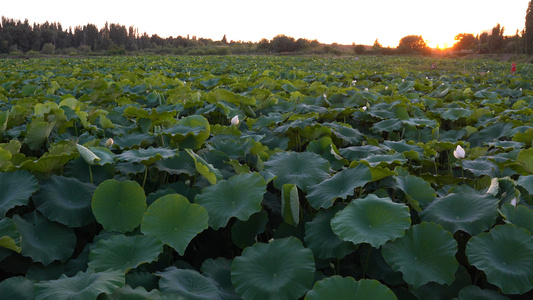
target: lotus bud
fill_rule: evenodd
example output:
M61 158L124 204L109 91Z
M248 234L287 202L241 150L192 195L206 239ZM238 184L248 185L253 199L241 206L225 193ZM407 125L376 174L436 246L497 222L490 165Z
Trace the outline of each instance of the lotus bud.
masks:
M238 125L240 121L239 122L239 118L237 114L236 116L234 116L231 120L231 124L234 125Z
M515 208L517 205L517 198L516 197L514 198L510 201L510 204L514 206Z
M109 148L110 147L114 144L114 140L111 138L110 138L106 141L105 146Z
M368 110L367 109L367 106L363 106L362 109L364 111Z
M465 151L459 144L456 148L456 150L454 150L453 154L455 157L455 158L459 159L463 159L465 156Z

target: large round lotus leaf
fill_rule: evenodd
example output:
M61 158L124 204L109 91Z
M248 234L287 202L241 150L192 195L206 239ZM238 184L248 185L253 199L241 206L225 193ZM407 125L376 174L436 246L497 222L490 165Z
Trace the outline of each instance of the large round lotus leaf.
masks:
M146 206L146 197L143 189L137 182L128 180L124 181L119 181L111 179L103 182L97 187L93 195L91 206L97 221L103 226L106 231L128 232L134 230L141 222Z
M158 289L154 289L149 292L143 287L139 286L134 289L130 286L126 284L122 287L116 290L111 294L104 294L99 296L97 300L144 300L148 299L153 300L157 300L162 299L162 296Z
M304 152L300 153L296 152L283 152L272 155L268 161L264 163L265 170L270 172L276 176L274 180L274 186L281 191L283 184L290 183L296 185L305 192L307 192L309 186L315 185L321 182L328 177L329 166L329 162L316 153L308 152Z
M404 204L392 202L390 198L379 198L372 194L364 198L353 200L348 206L338 213L331 221L331 227L334 233L338 235L340 239L351 242L355 244L368 243L377 248L388 241L393 240L404 235L406 229L410 228L411 222L409 208Z
M261 243L257 243L243 250L242 255L234 259L232 265L231 278L236 291L243 299L264 299L281 300L285 299L290 300L297 299L310 289L313 282L315 267L314 258L311 250L304 248L300 240L294 237L275 240L267 244Z
M342 241L332 230L330 222L337 212L343 208L343 206L338 205L326 210L320 210L312 221L305 223L305 242L308 248L312 250L315 256L322 259L335 258L340 259L350 253L355 251L355 246L351 243L346 241Z
M523 205L514 206L508 203L506 203L501 207L501 211L505 218L508 222L517 226L527 229L531 233L533 233L533 210Z
M473 236L491 228L494 224L498 215L498 199L490 194L482 194L471 191L449 194L443 197L436 198L426 209L419 214L423 221L433 222L439 224L445 229L453 233L459 230L463 230Z
M184 254L185 250L192 239L199 233L208 228L208 214L205 208L197 204L191 204L184 196L176 194L168 194L156 200L149 206L142 219L141 230L144 234L155 235L165 244L167 244L174 248L180 255Z
M219 182L211 186L205 187L200 194L195 196L195 202L203 206L209 212L209 225L215 230L226 226L231 217L235 217L241 220L246 221L253 214L260 211L262 207L263 196L266 192L266 185L265 181L261 175L257 173L248 174L244 173Z
M257 236L265 231L268 220L268 215L264 209L258 213L252 214L246 221L236 220L231 229L231 238L234 244L238 247L242 249L252 245L256 242Z
M72 227L80 227L86 225L95 219L91 209L91 200L96 187L92 184L82 182L77 179L53 175L46 183L40 185L39 190L32 198L37 209L46 217L50 220Z
M29 197L38 189L38 183L36 178L28 172L24 171L17 171L10 173L0 173L0 217L4 217L8 210L18 205L24 205L28 204Z
M101 293L110 294L125 284L125 275L120 271L114 271L110 270L96 273L90 269L85 272L80 272L71 278L63 274L58 280L43 281L36 283L34 289L35 299L40 300L54 300L61 299L72 300L76 299L85 300L96 299Z
M31 280L24 277L10 277L0 282L0 294L2 297L2 299L31 300L35 299L34 292L34 282Z
M207 259L202 263L201 270L202 274L214 280L219 286L223 294L223 299L228 300L237 300L241 299L236 293L231 280L231 267L232 261L223 257L219 257L215 259Z
M132 134L126 134L122 136L114 137L114 145L118 146L122 149L142 146L146 146L152 144L155 138L156 137L148 134L134 133L130 133Z
M28 126L29 128L26 134L25 143L29 146L31 150L36 150L40 148L47 140L50 134L54 127L55 123L50 123L42 121L36 121L31 123L31 126Z
M32 258L33 261L42 263L45 267L55 260L59 260L63 262L67 260L72 256L76 242L76 236L72 230L60 224L48 220L38 213L34 211L21 217L18 215L14 215L13 218L21 236L21 255Z
M89 147L88 149L94 153L100 160L94 162L95 165L99 165L101 166L107 164L112 164L116 163L116 155L107 148L103 147Z
M308 191L307 198L312 207L316 209L323 208L327 208L331 207L336 199L339 198L345 199L349 196L353 196L354 192L357 187L362 187L368 182L372 181L372 175L369 167L364 164L359 164L354 168L350 168L340 171L332 177L325 180L315 185L308 187Z
M162 294L167 294L174 293L188 300L215 300L222 299L221 292L218 288L217 284L212 279L203 276L199 273L197 271L185 269L179 269L173 266L171 266L161 272L157 272L156 275L160 276L159 287Z
M498 166L494 163L490 161L483 159L477 159L475 160L463 160L462 163L463 168L474 174L474 176L479 177L485 175L490 176L494 176L495 174L499 174L499 170Z
M178 156L177 156L162 160L156 162L154 165L159 171L163 171L168 173L172 175L179 175L183 173L191 176L195 175L196 170L194 161L188 153L184 151L180 151Z
M458 263L455 258L455 254L457 251L457 243L450 232L445 230L439 225L432 223L423 222L410 228L403 237L397 239L389 242L382 246L382 254L386 262L396 271L402 272L405 281L417 288L428 282L435 282L450 285L454 280L454 275L458 267Z
M62 153L54 155L52 154L46 153L37 160L26 160L20 164L20 169L24 170L41 172L42 173L49 173L55 170L61 169L66 163L78 156L78 154L74 153Z
M408 202L415 207L419 206L421 207L425 207L435 199L436 193L434 189L432 188L430 183L419 177L411 175L405 176L395 176L396 182L397 187L404 192Z
M125 161L129 163L141 163L145 165L149 165L157 161L164 159L170 158L175 156L179 153L175 150L166 148L156 148L150 147L147 149L133 149L122 152L122 154L117 155L117 158L122 161Z
M99 240L93 247L91 247L88 266L92 269L98 272L110 269L123 271L125 274L131 269L136 267L144 263L149 263L158 259L159 254L163 251L163 246L161 242L157 237L148 235L124 236L126 235L115 235L108 239Z
M482 233L471 238L467 244L466 249L466 254L469 263L485 273L487 277L488 282L501 288L503 294L521 294L533 289L533 238L528 231L511 224L496 226L488 232Z
M194 130L193 134L187 134L185 137L178 135L174 137L182 149L189 148L195 150L201 148L205 141L209 138L210 134L210 126L209 122L206 118L201 115L191 115L182 118L177 122L176 126L186 126L191 128L191 130ZM203 129L198 132L195 128L200 127Z
M379 281L370 279L363 279L356 281L351 277L344 278L338 275L335 275L319 281L314 284L313 289L308 292L305 297L305 300L343 299L373 300L377 299L384 300L393 300L397 299L394 293L386 286L380 283Z
M508 300L510 299L493 290L483 289L477 286L471 285L462 289L459 293L458 297L453 300Z

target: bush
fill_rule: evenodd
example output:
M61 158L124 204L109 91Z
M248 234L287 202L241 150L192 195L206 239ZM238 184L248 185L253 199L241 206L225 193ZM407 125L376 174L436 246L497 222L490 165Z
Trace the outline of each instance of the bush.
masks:
M91 51L91 47L87 45L82 45L78 47L77 52L84 54L90 53Z
M55 45L54 45L51 43L47 43L45 44L44 44L42 49L41 52L43 54L47 54L51 55L55 53Z
M354 52L357 54L364 54L366 51L366 49L364 45L355 45L354 48Z

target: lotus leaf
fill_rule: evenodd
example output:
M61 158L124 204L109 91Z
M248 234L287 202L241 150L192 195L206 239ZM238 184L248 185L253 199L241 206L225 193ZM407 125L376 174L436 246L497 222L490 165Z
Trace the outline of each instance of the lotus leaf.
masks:
M422 222L409 228L406 232L404 236L389 242L382 246L382 254L386 262L396 271L401 271L406 282L417 288L426 283L430 282L445 283L449 285L454 281L456 271L458 267L458 263L455 257L457 250L457 243L453 238L452 234L435 223Z
M337 299L353 299L370 300L374 299L393 300L397 299L394 293L386 286L380 283L379 281L370 279L364 279L357 281L351 277L346 277L344 278L338 275L335 275L319 281L314 284L313 289L308 292L305 297L305 300Z
M149 165L155 162L163 159L167 159L176 156L178 153L174 150L160 147L160 148L149 147L148 149L135 149L127 150L116 156L119 160L128 162L129 163L141 163L145 165Z
M372 175L369 167L363 164L359 164L354 168L348 168L337 173L333 176L315 185L308 188L309 192L307 198L312 207L316 209L323 208L327 208L331 207L337 198L345 199L349 196L353 196L356 188L361 187L372 180Z
M533 238L528 231L511 224L494 226L489 232L485 232L471 238L468 242L466 248L466 253L469 263L485 273L489 282L501 288L502 292L506 294L521 294L533 289Z
M101 183L95 190L92 198L91 207L97 221L108 231L126 232L131 231L140 225L146 206L146 197L143 189L136 181L118 181L114 179L110 179Z
M191 240L199 233L208 228L208 214L205 208L197 204L191 204L184 196L176 194L168 194L154 201L147 209L142 220L141 230L144 234L155 235L165 244L167 244L174 248L180 255L184 255L186 249Z
M158 259L159 254L164 250L161 242L157 237L149 235L138 235L134 236L116 235L109 238L98 241L90 250L88 267L98 272L104 271L109 269L122 271L126 273L131 269L136 267L144 263L149 263Z
M91 208L91 200L96 187L91 184L82 182L74 178L53 175L46 183L40 185L39 191L33 196L33 201L37 209L48 219L72 227L80 227L89 224L94 218Z
M46 219L39 213L35 211L22 217L14 214L13 218L21 237L21 255L29 257L36 262L40 262L45 266L50 265L54 260L67 261L73 253L76 242L76 236L72 230L64 226Z
M24 277L19 276L17 277L12 277L5 279L0 282L0 294L3 298L8 299L27 300L31 300L35 299L34 292L34 282L31 280Z
M31 123L31 128L30 126L26 134L25 143L29 145L30 149L35 150L39 149L48 139L56 123L50 123L42 121L36 121Z
M198 272L193 270L179 269L173 266L171 266L161 272L157 272L156 275L160 276L159 286L162 294L176 294L188 300L222 300L221 294L222 294L214 280L203 276Z
M18 171L10 173L0 173L0 216L4 216L11 209L18 205L26 205L30 197L38 188L38 183L36 178L27 171Z
M226 226L231 217L236 217L237 219L245 221L253 214L260 211L262 209L261 205L263 196L266 192L266 183L262 176L258 173L253 173L249 174L242 174L231 177L230 179L221 181L214 185L205 187L200 194L195 196L195 202L203 206L209 212L209 226L216 230Z
M490 194L481 194L474 191L469 191L461 193L452 193L443 197L438 197L423 210L420 214L421 220L429 222L434 222L440 225L445 229L453 233L459 230L463 230L473 236L491 228L494 224L498 215L498 199Z
M268 244L258 243L243 250L242 255L237 257L233 260L231 274L231 279L238 295L245 299L263 299L290 300L297 299L305 294L305 293L311 286L314 278L315 266L313 255L311 250L304 248L299 239L293 237L274 240Z
M334 233L339 236L342 240L349 241L356 245L362 243L368 243L377 248L384 244L388 241L393 240L404 235L406 229L410 228L411 222L409 209L406 205L392 202L391 198L380 198L371 194L364 198L354 200L345 208L341 211L337 213L331 221L331 227Z
M242 249L252 245L256 242L257 236L265 231L268 221L268 217L267 213L263 210L250 216L247 221L236 220L231 229L231 237L234 244L238 247Z

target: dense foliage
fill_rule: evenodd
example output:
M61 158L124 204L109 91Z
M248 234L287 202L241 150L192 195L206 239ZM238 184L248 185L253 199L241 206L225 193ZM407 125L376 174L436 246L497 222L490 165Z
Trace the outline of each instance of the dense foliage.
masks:
M361 299L515 299L533 296L533 191L532 66L519 64L516 74L510 75L507 62L440 59L437 70L429 70L432 59L403 57L365 57L350 59L274 57L155 57L0 60L0 296L12 299L318 299L357 297Z

